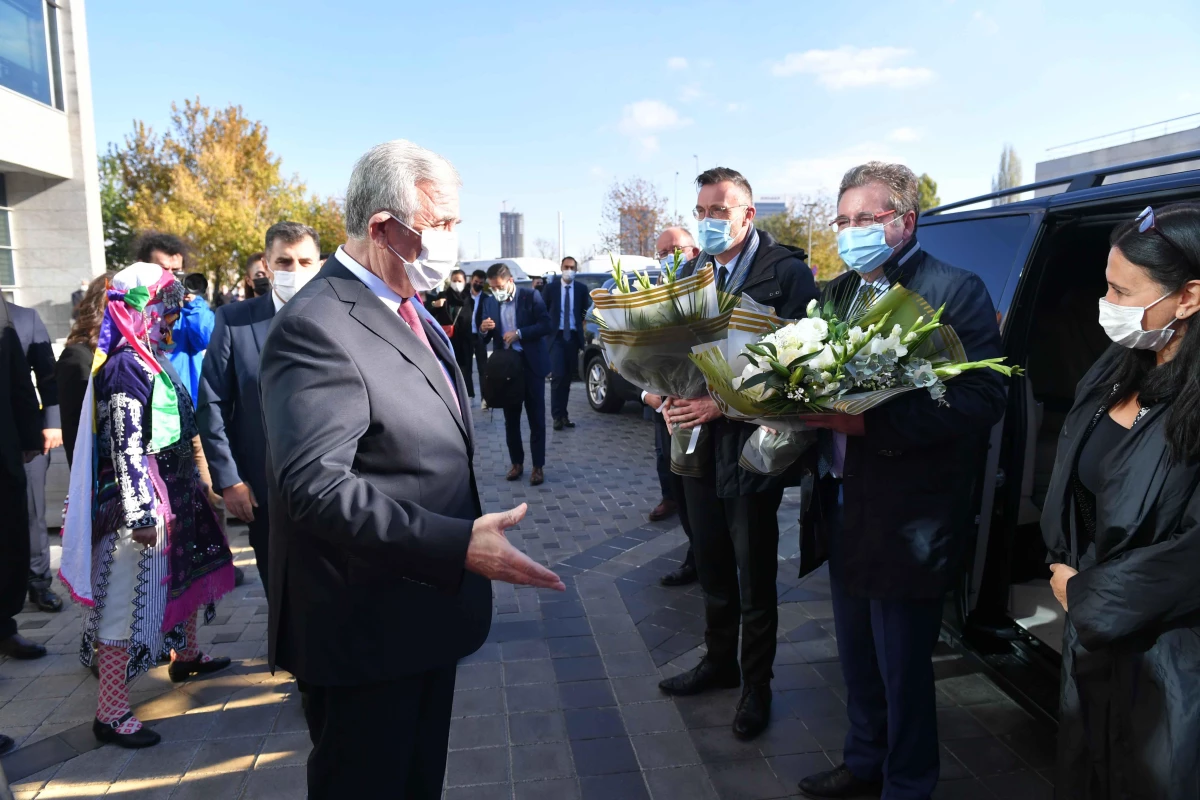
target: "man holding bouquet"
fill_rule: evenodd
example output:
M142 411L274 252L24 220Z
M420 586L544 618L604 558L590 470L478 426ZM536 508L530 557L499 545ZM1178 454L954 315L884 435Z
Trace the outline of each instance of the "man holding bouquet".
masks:
M710 689L743 687L732 728L738 739L753 739L765 729L770 719L772 667L775 655L778 620L776 582L779 529L776 515L787 478L753 474L739 467L739 455L756 427L724 418L713 400L708 395L695 399L670 398L665 413L666 423L688 429L705 424L711 435L697 446L705 450L701 477L683 477L684 497L693 530L692 545L698 577L705 594L707 655L696 668L660 682L661 690L670 695L693 695ZM694 215L698 222L700 256L681 271L687 276L711 264L719 291L734 295L746 294L756 301L770 306L782 318L799 319L818 292L803 251L776 243L769 234L754 228L755 210L751 186L742 174L721 166L701 173L696 180L699 191ZM739 626L742 640L740 664L738 654Z
M983 464L989 429L1002 418L1005 405L1004 377L992 369L973 369L946 382L946 394L940 403L925 391L908 392L857 416L830 414L806 418L810 425L824 428L819 445L818 480L802 526L801 574L814 570L828 553L836 638L846 687L850 727L844 746L844 764L800 781L800 790L809 797L842 798L874 793L899 800L929 798L938 780L939 762L932 653L939 634L944 596L958 578L973 525L973 485ZM850 314L869 307L897 284L924 298L933 309L945 306L941 321L954 328L971 362L1001 356L1001 343L994 306L983 282L977 275L945 264L923 250L915 238L918 203L918 177L903 165L870 162L847 172L840 185L836 228L840 255L851 270L826 286L823 299Z

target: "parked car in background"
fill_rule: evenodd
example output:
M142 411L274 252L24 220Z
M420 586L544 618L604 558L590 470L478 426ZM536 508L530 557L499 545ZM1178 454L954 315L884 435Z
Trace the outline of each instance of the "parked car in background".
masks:
M585 383L589 404L595 410L602 413L616 413L629 401L640 401L641 390L610 369L598 336L598 326L588 318L585 331L585 343L579 354L579 374ZM600 288L611 288L613 281L610 272L579 273L575 280L585 282L589 289ZM662 270L656 268L641 268L656 284Z

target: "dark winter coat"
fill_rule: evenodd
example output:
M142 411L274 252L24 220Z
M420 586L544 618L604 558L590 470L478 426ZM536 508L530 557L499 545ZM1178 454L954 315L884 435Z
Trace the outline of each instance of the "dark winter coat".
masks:
M1005 406L1005 378L993 370L979 368L948 380L944 406L924 391L911 391L865 413L865 435L848 437L841 485L844 501L838 523L838 483L829 477L817 481L802 527L801 575L816 569L828 556L833 574L851 595L879 599L938 599L957 582L975 527L975 484L982 471L989 429L1002 418ZM971 362L1003 355L995 310L983 281L976 274L948 265L919 248L905 259L915 244L910 244L883 266L889 282L917 292L934 309L946 306L941 320L954 328ZM826 285L823 296L835 299L856 291L861 278L849 272Z
M1072 475L1084 435L1099 409L1111 403L1116 362L1123 349L1114 345L1079 383L1074 405L1061 431L1056 462L1041 521L1050 559L1081 570L1067 582L1068 610L1063 645L1057 785L1059 798L1095 800L1138 798L1165 800L1200 797L1200 495L1200 463L1172 463L1164 434L1170 404L1153 406L1110 453L1102 466L1103 488L1096 498L1094 547L1078 554L1079 531Z
M818 297L819 292L803 250L777 243L767 231L757 231L759 245L740 291L756 301L772 307L777 315L785 319L799 319L805 317L807 304ZM758 426L722 418L708 424L713 448L718 496L725 498L754 494L798 483L799 470L778 476L766 476L750 472L738 466L741 451ZM700 258L688 263L681 271L681 278L693 274L699 266L712 262L712 256L702 254Z

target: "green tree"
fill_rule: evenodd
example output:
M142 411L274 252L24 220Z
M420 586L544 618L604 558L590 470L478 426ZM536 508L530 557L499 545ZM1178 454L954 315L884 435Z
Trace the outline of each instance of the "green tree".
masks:
M927 173L922 173L919 179L918 187L919 201L919 210L922 211L941 205L941 201L937 193L938 185Z
M1002 151L998 172L992 181L992 191L995 192L1019 186L1022 184L1022 167L1021 162L1011 144L1006 144ZM993 199L993 205L1007 204L1019 200L1020 195L1015 194Z
M106 159L114 201L104 224L117 230L122 223L132 231L156 229L181 235L190 245L194 269L205 273L218 292L238 281L244 260L250 253L261 250L266 229L278 220L289 219L314 226L322 236L322 248L331 249L344 238L342 207L336 200L310 195L298 178L283 178L279 160L267 146L267 128L260 122L247 119L239 105L217 110L202 105L198 99L185 101L182 107L173 104L168 132L160 138L144 123L135 121L134 128L121 147L112 147Z
M120 164L111 152L101 156L99 162L100 184L100 195L102 215L106 266L108 270L116 270L126 266L133 261L132 247L136 232L130 223L129 195L121 178Z
M836 235L828 224L836 214L836 206L830 198L824 195L815 197L800 197L788 205L787 212L755 219L756 229L768 232L780 243L806 250L809 265L816 268L818 281L827 281L844 271L845 266L838 255Z

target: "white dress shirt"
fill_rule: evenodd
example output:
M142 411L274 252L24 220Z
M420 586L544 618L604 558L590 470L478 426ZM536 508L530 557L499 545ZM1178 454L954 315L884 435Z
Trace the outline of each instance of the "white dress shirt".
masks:
M394 313L398 313L399 306L405 300L390 288L384 281L358 262L345 251L343 246L339 246L335 255L339 256L341 263L347 267L360 281Z

